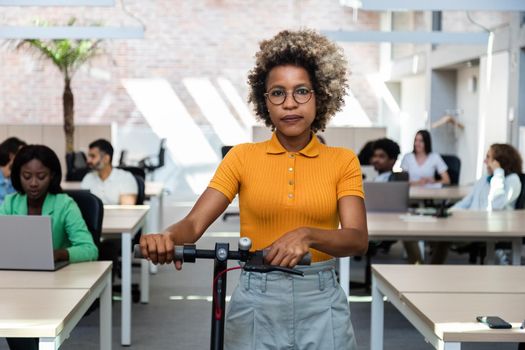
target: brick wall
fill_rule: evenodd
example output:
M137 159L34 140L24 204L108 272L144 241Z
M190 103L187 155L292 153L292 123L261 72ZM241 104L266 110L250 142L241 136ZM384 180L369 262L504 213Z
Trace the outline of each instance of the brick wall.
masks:
M119 123L145 123L121 83L122 78L164 78L168 80L196 121L201 124L207 124L202 114L182 83L182 79L188 77L208 77L213 81L220 76L230 79L242 96L246 96L246 75L253 62L253 56L261 39L267 38L284 28L310 27L329 30L340 29L379 30L379 14L360 12L358 23L352 23L352 9L340 7L338 1L308 0L299 1L191 0L157 0L153 1L125 0L126 10L138 17L146 25L146 38L142 40L121 40L107 41L105 45L107 54L91 62L91 70L86 67L77 73L73 81L75 100L76 120L83 123L115 121ZM0 119L1 123L34 122L62 122L61 96L63 85L61 74L51 64L23 51L15 51L12 44L0 46ZM70 17L76 17L79 24L99 21L106 25L138 25L137 21L126 14L118 4L116 8L2 8L3 23L10 25L28 25L36 18L62 24ZM378 70L378 44L344 44L352 73L350 83L352 90L370 117L376 119L377 99L366 82L365 75Z

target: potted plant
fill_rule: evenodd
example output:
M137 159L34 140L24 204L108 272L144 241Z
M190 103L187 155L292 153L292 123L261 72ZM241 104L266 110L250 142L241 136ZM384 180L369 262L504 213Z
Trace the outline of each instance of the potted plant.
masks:
M66 153L70 153L74 152L74 96L71 87L71 82L74 75L81 66L93 58L101 53L100 44L102 40L82 39L54 39L50 40L30 39L24 39L17 44L17 48L27 48L39 54L45 59L53 63L63 75L64 83L64 87L62 99L63 103L63 121L64 125ZM75 22L74 18L68 22L68 26L73 26Z

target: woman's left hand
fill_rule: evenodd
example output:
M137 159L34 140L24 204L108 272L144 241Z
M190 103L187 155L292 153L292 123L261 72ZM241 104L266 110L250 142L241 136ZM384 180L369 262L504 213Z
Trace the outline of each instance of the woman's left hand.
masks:
M69 259L69 254L67 250L65 249L55 249L53 252L54 258L54 262L61 261L68 261Z
M274 265L286 267L294 267L303 257L309 250L310 245L309 238L310 229L305 227L303 228L299 228L286 233L267 248L266 260L270 265Z
M488 166L490 167L492 171L494 171L499 168L501 168L501 166L499 162L495 159L492 159L489 163L488 161Z

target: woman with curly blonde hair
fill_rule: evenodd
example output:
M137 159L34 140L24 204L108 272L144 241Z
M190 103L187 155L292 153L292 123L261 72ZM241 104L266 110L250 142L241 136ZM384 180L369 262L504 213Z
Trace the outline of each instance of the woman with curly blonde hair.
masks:
M226 319L225 349L356 349L348 302L344 292L337 282L334 257L363 255L367 249L368 239L361 175L358 159L352 151L342 148L324 146L318 140L314 133L324 129L328 121L342 106L346 87L346 63L342 50L326 38L311 30L281 31L274 37L261 43L254 68L249 72L250 101L258 118L274 131L271 139L264 142L243 144L233 147L222 161L208 187L187 216L162 234L141 236L142 253L156 263L172 262L174 245L195 242L238 194L239 198L241 236L250 237L256 250L267 249L266 261L270 264L301 269L304 278L276 272L267 274L243 271L238 285L233 294ZM312 265L305 267L296 265L308 251L312 256ZM177 268L181 268L181 262L175 262Z

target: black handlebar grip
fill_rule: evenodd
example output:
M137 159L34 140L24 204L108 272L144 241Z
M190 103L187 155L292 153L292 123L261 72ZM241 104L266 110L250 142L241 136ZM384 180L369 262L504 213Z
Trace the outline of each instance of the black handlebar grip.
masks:
M297 264L298 265L311 265L312 259L311 253L309 252L307 252ZM263 258L265 258L267 254L268 250L264 248L263 253Z
M175 246L174 251L174 260L179 260L183 261L183 252L184 246ZM139 243L134 245L133 253L133 257L139 259L143 259L145 258L142 254Z

